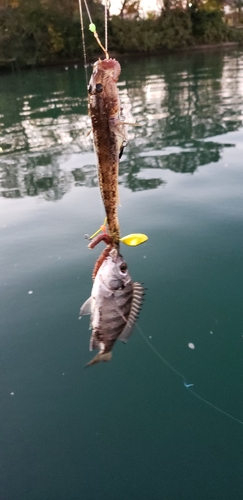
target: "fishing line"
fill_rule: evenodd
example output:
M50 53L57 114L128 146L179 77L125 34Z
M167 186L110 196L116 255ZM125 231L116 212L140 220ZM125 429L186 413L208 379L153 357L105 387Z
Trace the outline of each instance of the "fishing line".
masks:
M84 63L85 74L86 84L87 89L88 87L88 80L87 67L87 63L86 48L85 41L84 26L82 9L81 0L78 0L79 5L80 21L81 26L82 42L83 51Z
M87 14L91 25L92 24L93 24L89 9L87 4L86 0L83 0L86 8Z
M107 53L108 51L108 0L105 0L105 49Z
M106 59L109 59L108 48L108 0L105 1L105 8L104 12L105 12L104 18L105 28L105 48L100 41L98 34L96 30L96 27L92 20L88 5L86 0L83 0L90 23L89 25L89 29L93 34L96 39L97 42L104 52L106 56ZM87 59L85 39L84 24L82 7L81 0L78 0L79 8L80 19L82 39L83 54L84 60L85 75L86 81L86 86L88 87L87 63Z
M146 343L149 347L154 353L166 366L183 380L183 384L188 390L193 395L200 400L220 413L224 415L242 425L243 425L243 421L235 417L231 414L223 410L209 401L198 394L192 389L191 388L194 384L189 383L189 385L186 381L186 380L185 376L176 369L161 355L145 335L142 330L139 326L140 325L136 324L136 328L138 329L140 334L143 338Z
M89 29L93 34L98 44L104 52L107 60L108 58L109 60L109 55L106 48L103 46L99 38L98 33L97 33L95 24L92 21L91 15L86 0L83 0L84 2L88 17L90 22ZM105 8L105 26L107 23L107 8ZM107 28L104 29L107 31Z

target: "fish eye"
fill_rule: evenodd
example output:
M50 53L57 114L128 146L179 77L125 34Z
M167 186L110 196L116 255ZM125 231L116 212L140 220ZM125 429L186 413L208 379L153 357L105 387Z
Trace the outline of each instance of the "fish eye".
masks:
M96 91L97 93L101 93L103 90L103 85L101 83L97 83L96 86Z
M127 265L124 261L123 264L122 262L120 266L120 270L123 274L124 273L127 271Z

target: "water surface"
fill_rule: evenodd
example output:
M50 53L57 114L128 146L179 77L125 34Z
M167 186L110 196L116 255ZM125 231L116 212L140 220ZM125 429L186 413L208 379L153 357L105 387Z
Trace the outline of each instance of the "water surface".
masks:
M85 363L91 358L87 317L78 322L79 307L90 294L92 268L101 248L88 251L83 234L95 232L103 220L91 137L87 135L90 128L83 68L65 67L2 75L0 82L0 222L1 253L0 352L1 399L0 498L4 500L94 500L148 500L194 500L241 499L243 466L242 439L243 426L207 405L184 387L182 379L159 359L136 330L126 346L116 344L111 362L83 370ZM242 111L243 52L233 51L226 53L200 53L143 60L123 60L119 88L127 122L136 122L140 126L128 128L128 144L121 162L119 178L121 205L119 212L122 236L131 232L145 232L150 240L138 248L122 248L133 279L144 282L148 290L138 324L152 345L190 383L197 394L238 419L243 420L242 382L243 331L242 324L243 171L242 164L243 140Z

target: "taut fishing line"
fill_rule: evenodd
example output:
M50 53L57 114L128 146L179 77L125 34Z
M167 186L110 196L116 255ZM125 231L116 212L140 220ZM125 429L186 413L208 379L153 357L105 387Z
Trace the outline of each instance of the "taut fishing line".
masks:
M98 44L101 48L105 54L107 60L108 58L109 60L109 55L107 51L107 46L108 44L107 39L108 41L107 32L108 19L107 12L108 11L107 2L105 5L105 41L106 47L103 46L99 38L98 33L97 33L95 24L92 21L91 15L87 4L86 0L83 0L90 23L89 28L89 29L93 34ZM82 13L80 16L81 19L82 15ZM81 2L80 4L80 9L81 7Z
M223 410L198 394L192 389L190 388L195 385L190 383L188 384L186 381L186 377L171 365L157 350L142 331L138 324L134 325L136 326L140 334L143 338L146 343L149 347L160 360L172 371L182 379L184 387L186 387L190 393L200 400L220 413L224 415L242 425L243 425L243 421L237 418L231 414Z
M82 9L81 0L78 0L79 5L80 21L81 26L82 42L83 51L84 63L85 75L86 83L86 87L88 87L88 80L87 67L87 63L86 48L85 41L84 26Z
M96 27L92 20L92 19L86 0L83 0L89 20L90 21L89 30L93 33L95 37L97 42L104 52L106 56L107 60L109 58L108 49L108 0L106 0L105 5L105 13L104 17L105 29L105 48L100 41L98 34L96 30ZM79 7L80 21L82 38L82 42L84 62L86 80L86 84L88 87L87 65L86 45L85 42L84 23L83 16L81 0L78 0Z
M105 0L105 49L107 53L108 51L108 0Z

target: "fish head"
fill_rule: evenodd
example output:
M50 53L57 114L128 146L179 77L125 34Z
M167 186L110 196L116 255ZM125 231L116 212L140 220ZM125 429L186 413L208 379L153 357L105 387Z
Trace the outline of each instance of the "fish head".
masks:
M127 265L121 254L120 254L116 248L112 248L108 255L109 256L105 259L98 272L103 283L109 290L115 290L122 289L132 281L128 270Z
M92 103L95 105L97 99L108 99L111 104L111 114L116 114L119 110L120 106L117 87L116 86L121 70L120 64L114 59L110 59L106 60L99 60L94 64L93 68L93 72L90 79L89 83L88 90L90 97L91 105Z

